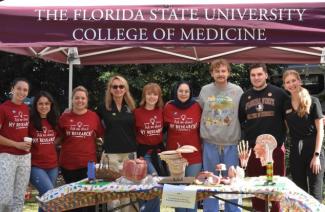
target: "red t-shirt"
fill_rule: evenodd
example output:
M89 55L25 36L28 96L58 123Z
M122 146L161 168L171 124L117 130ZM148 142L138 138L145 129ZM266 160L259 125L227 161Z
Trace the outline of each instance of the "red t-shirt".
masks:
M188 108L184 109L177 108L177 107L170 103L167 103L164 109L164 123L168 126L167 137L167 150L174 150L178 148L178 143L180 146L187 145L191 145L197 148L198 152L183 154L181 155L188 160L189 164L202 163L202 154L200 136L199 129L200 127L201 109L198 103L195 103Z
M29 116L29 110L28 106L24 104L18 105L9 100L0 105L0 135L17 142L23 142L23 138L28 136ZM21 155L29 153L23 150L20 150L13 147L3 146L5 145L0 145L0 153L7 153L17 155Z
M31 160L32 166L34 166L45 169L49 169L54 168L58 166L58 160L55 143L54 142L58 134L56 130L52 128L52 126L48 123L47 119L42 119L41 121L42 127L42 131L38 131L33 125L31 122L29 128L29 136L33 138L31 152L32 155Z
M88 161L92 161L96 162L96 146L95 137L102 137L104 130L97 114L89 110L85 114L79 115L72 112L63 113L60 118L59 123L59 129L62 134L63 138L59 162L62 167L69 170L73 170L87 167Z
M163 134L162 135L163 123L163 110L160 108L156 108L153 110L148 110L143 107L142 107L135 109L134 113L136 122L135 121L136 129L136 139L139 144L152 145L156 145L162 142Z

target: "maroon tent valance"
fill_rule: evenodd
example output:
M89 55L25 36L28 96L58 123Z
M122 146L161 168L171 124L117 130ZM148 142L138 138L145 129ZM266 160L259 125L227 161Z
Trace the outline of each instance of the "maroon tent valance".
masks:
M318 3L289 3L201 5L135 6L99 6L16 7L0 6L0 50L38 57L55 61L66 63L68 55L68 47L77 47L81 64L155 63L188 62L199 61L206 62L221 56L235 62L305 63L319 63L322 49L325 45L325 2Z
M246 46L267 46L271 45L286 46L293 45L298 46L325 45L325 3L294 3L273 4L223 5L188 5L166 6L141 6L69 7L0 7L0 41L2 47L15 46L29 46L33 47L58 46L95 46L99 45L124 46L137 46L141 45L152 46L164 46L169 45L176 46L193 45L197 46L208 45L214 45L231 46L235 45Z

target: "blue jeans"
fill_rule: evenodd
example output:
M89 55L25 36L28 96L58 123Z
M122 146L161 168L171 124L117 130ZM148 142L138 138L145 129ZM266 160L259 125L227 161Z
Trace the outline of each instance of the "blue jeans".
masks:
M47 192L49 190L53 189L55 186L56 181L58 174L58 168L46 169L39 168L34 166L31 167L31 172L30 181L33 186L38 190L40 196ZM39 211L42 211L40 208Z
M139 204L140 210L142 212L160 212L160 198L158 197L155 198L150 200L144 201L146 200L139 200ZM151 156L150 154L146 154L144 157L144 158L147 163L147 170L148 174L156 174L157 176L157 172L154 167L151 161ZM161 162L159 156L158 158L158 162Z
M213 174L218 174L220 173L216 173L215 168L216 164L223 163L226 165L227 169L231 166L237 166L238 164L238 158L237 145L224 146L222 147L215 144L211 144L206 142L203 142L203 168L205 171L209 171L215 173ZM219 202L217 199L213 198L207 198L207 199L203 201L203 204L204 212L215 212L219 211ZM225 203L225 211L227 212L231 212L242 211L238 207L229 203ZM230 200L233 202L238 204L238 200ZM223 176L227 176L227 172L223 172Z
M150 154L146 154L144 157L144 158L147 163L147 170L148 174L157 174L157 172L154 166L151 161L152 159L151 160L151 156ZM160 157L158 155L158 163L161 163Z
M195 163L197 164L192 164L186 167L185 174L186 177L192 177L190 176L196 177L198 174L202 169L202 163Z
M192 164L186 167L185 172L185 176L188 177L192 177L190 176L196 177L198 173L202 170L202 163L198 163L196 164ZM175 208L175 211L178 212L196 212L197 210L197 205L194 209L182 208Z
M150 200L139 200L139 202L140 212L160 212L160 198L158 197L155 198Z

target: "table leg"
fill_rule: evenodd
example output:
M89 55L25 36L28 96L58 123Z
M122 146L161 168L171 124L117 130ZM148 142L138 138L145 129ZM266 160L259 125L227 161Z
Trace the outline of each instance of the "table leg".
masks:
M224 203L229 203L238 207L244 209L248 211L255 211L255 210L249 207L244 206L230 201L223 198L219 197L215 195L212 195L213 197L217 199L226 202Z
M105 203L101 204L96 204L95 211L98 212L103 212L107 211L107 204Z
M111 212L112 212L123 208L127 206L131 206L130 205L138 212L138 210L135 205L137 202L138 204L138 200L132 201L131 199L130 202L126 204L121 205L115 208L108 210L106 211Z
M265 206L265 212L269 212L270 210L270 195L266 195Z

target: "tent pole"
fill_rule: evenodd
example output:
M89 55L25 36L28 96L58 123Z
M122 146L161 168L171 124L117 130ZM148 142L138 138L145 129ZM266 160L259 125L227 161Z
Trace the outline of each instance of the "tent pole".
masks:
M72 95L73 79L73 63L71 62L69 62L69 81L68 96L68 106L71 110L72 106Z
M79 54L78 56L78 51L77 47L71 47L68 49L67 62L69 65L69 88L68 95L69 101L68 99L69 104L70 105L68 105L71 110L72 107L72 96L73 78L73 65L76 64L81 64L80 61Z

